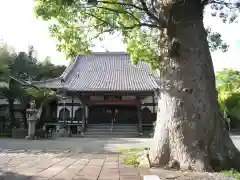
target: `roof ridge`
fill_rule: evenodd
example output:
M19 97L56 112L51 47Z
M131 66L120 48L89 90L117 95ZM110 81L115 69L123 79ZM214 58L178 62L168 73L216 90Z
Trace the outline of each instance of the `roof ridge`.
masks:
M91 55L89 56L94 55L112 55L110 54L115 55L124 55L122 54L127 55L128 55L127 52L121 51L114 51L110 52L106 51L108 52L92 52L88 55L85 56L87 56Z
M78 55L75 59L65 70L60 76L59 78L64 79L65 80L69 74L76 65L78 60L80 59L80 55Z

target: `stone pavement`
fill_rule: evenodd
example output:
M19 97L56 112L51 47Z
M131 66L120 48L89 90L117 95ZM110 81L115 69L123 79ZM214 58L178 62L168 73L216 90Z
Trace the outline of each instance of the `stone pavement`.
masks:
M0 154L0 180L23 180L27 179L32 180L49 180L47 179L56 180L140 180L142 175L147 173L147 169L138 169L131 167L126 167L123 163L124 156L117 154L91 154L71 152L57 153L54 154L50 153L27 153L23 152L13 153L6 152Z
M0 139L0 180L49 180L47 179L56 180L141 180L144 175L157 174L158 170L154 172L151 170L140 168L127 167L123 164L124 156L117 153L118 148L139 148L148 147L151 139L137 138L129 138L125 139L121 138L108 138L104 139L90 138L63 138L65 139L47 140L39 140L31 141L15 139ZM233 139L239 149L240 147L240 137L236 135Z
M49 140L38 140L30 141L18 139L0 139L0 180L45 180L49 179L54 180L131 180L141 180L143 175L147 174L148 170L146 169L138 169L131 167L127 167L123 164L124 156L116 152L121 148L139 148L149 146L145 143L150 139L134 138L129 138L125 139L117 138L99 138L61 138L63 139Z

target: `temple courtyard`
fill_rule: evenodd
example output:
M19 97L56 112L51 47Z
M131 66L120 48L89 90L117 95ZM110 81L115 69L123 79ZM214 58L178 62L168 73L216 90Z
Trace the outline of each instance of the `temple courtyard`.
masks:
M59 138L54 140L33 140L35 141L16 139L0 139L0 180L25 180L23 179L40 180L68 180L72 179L81 180L140 180L145 175L155 174L154 172L144 168L136 168L124 165L124 155L120 154L119 151L126 148L141 148L148 147L152 140L145 138L68 138ZM231 136L236 145L240 150L240 136Z

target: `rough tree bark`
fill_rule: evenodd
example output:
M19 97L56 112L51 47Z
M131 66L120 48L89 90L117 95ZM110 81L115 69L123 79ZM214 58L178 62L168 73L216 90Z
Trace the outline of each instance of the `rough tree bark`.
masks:
M158 104L157 121L153 140L154 142L149 152L150 160L153 165L166 165L173 160L179 163L180 168L200 171L209 170L219 170L222 168L240 168L240 153L234 145L225 127L225 124L221 115L217 99L217 93L215 85L215 79L212 61L208 46L207 37L203 23L203 9L197 0L187 0L180 4L173 4L174 0L167 0L172 3L171 7L165 13L172 19L165 30L165 36L168 41L167 45L175 37L180 43L180 47L179 54L169 57L169 47L167 55L162 60L163 69L162 70L162 81Z

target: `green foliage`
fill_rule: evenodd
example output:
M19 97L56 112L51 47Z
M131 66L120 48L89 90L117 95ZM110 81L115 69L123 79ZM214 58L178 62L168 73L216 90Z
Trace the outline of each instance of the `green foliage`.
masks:
M121 148L119 149L118 150L118 151L125 154L128 153L137 153L145 151L144 150L144 148Z
M124 164L129 165L136 167L139 165L138 158L143 154L144 150L144 148L121 148L117 150L120 152L124 155L126 155L126 157L124 159Z
M125 0L127 1L114 0L100 1L92 0L35 0L35 10L37 17L41 17L43 20L51 22L50 33L58 40L57 49L60 51L65 52L68 58L73 58L79 54L88 54L93 47L96 41L102 40L107 36L117 33L121 33L124 42L127 46L127 52L132 56L133 63L137 63L137 60L143 60L149 63L154 68L159 67L159 63L161 59L159 49L160 49L161 33L167 18L162 15L159 11L163 5L161 1L156 1L154 0L149 3L145 0ZM208 4L212 4L213 15L233 22L233 11L238 7L236 3L229 3L225 4L223 0L208 1L201 1L203 7ZM213 51L220 49L225 53L228 49L228 45L222 41L221 36L219 33L212 32L210 28L207 29L210 50Z
M234 170L229 170L231 171L223 171L223 174L228 175L226 176L232 177L236 180L240 180L240 173Z
M52 78L54 78L58 77L62 74L66 67L64 66L59 65L55 65L51 63L50 58L47 57L44 62L40 62L36 65L38 65L38 69L37 74L34 79L35 80L44 80Z
M138 156L134 155L131 155L127 156L124 160L124 164L129 165L136 167L140 164L139 163L137 160Z
M0 50L0 82L0 95L8 100L9 106L8 110L11 118L11 121L14 122L13 105L14 101L20 102L23 111L26 111L30 100L30 95L32 98L36 98L38 102L40 102L40 106L44 106L47 102L55 98L54 92L49 92L49 90L38 90L37 93L25 88L21 82L25 82L29 80L39 80L52 78L57 77L65 70L65 66L54 66L50 61L38 62L34 56L35 50L31 45L27 53L23 52L17 53L12 48L5 44Z
M227 115L233 118L239 119L240 120L240 77L240 71L235 70L231 69L224 69L223 71L216 73L216 77L218 94L218 100L222 111L226 113L227 113Z
M230 117L240 120L240 93L234 93L232 94L228 97L225 99L224 104L224 105L226 109L226 111Z
M56 92L49 89L42 89L44 88L39 89L34 87L32 87L24 89L26 90L26 94L29 95L39 102L49 101L57 98L58 96Z

